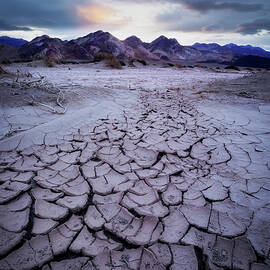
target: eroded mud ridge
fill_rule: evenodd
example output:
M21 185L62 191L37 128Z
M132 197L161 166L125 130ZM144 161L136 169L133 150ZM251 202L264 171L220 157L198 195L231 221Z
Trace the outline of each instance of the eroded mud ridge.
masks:
M1 153L0 220L0 269L115 269L250 269L254 270L269 269L270 224L269 211L270 186L269 181L269 157L257 137L244 132L244 128L229 130L220 123L199 114L189 102L181 98L177 92L171 91L161 94L154 92L141 94L141 104L125 113L124 120L102 119L96 127L83 126L76 133L64 135L60 144L45 139L43 144Z

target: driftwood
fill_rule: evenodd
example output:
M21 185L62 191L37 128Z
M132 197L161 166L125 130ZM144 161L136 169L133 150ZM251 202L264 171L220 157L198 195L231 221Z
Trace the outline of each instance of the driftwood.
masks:
M38 73L37 74L38 78L34 77L33 76L32 74L28 72L24 73L19 70L17 70L16 78L13 79L12 86L13 88L28 89L33 88L41 90L51 94L56 95L56 102L57 106L61 108L61 110L59 110L51 106L41 102L37 100L37 98L32 95L31 95L29 100L25 100L31 105L38 105L48 109L51 112L57 114L64 114L67 110L67 106L66 108L63 104L64 99L65 101L65 91L56 86L50 82L46 80L45 76L43 76Z
M7 70L6 72L0 65L0 75L4 74L8 74Z
M31 96L31 100L25 100L31 105L36 105L34 104L41 106L42 106L48 109L51 113L58 114L63 114L65 113L67 109L60 103L59 98L58 96L57 99L57 105L63 109L63 111L59 111L57 110L53 107L44 103L42 103L36 100L36 99L32 94Z

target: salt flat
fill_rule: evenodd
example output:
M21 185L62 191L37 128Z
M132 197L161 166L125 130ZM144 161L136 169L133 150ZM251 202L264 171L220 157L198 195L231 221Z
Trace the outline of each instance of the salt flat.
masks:
M0 219L0 269L236 269L270 269L270 264L270 181L270 134L269 71L235 71L206 68L164 68L152 66L111 70L99 64L73 65L62 65L52 68L46 68L37 63L30 66L23 64L15 64L5 68L10 72L31 73L32 77L1 76L2 98L1 102ZM67 108L66 114L51 113L51 107L61 113L63 108L57 106L55 95L33 87L24 87L23 81L35 81L43 76L50 86L63 90L66 99L61 103ZM28 104L32 94L39 103Z

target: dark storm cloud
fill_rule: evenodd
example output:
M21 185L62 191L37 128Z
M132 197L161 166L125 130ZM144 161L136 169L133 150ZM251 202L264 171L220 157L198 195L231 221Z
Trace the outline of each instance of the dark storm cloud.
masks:
M44 0L40 1L36 0L5 0L1 1L0 16L0 24L1 30L18 30L29 31L31 27L46 28L55 29L60 28L65 28L72 27L78 25L81 21L77 14L76 7L79 4L85 4L91 2L86 0Z
M189 9L198 11L203 12L211 10L221 10L228 9L239 12L253 12L264 9L263 8L263 4L253 3L247 3L231 1L227 1L207 0L171 0L171 2L183 4L185 6Z
M241 0L228 0L230 1L222 0L166 0L175 5L171 10L167 10L157 16L156 21L162 24L164 29L172 31L195 32L212 32L216 33L237 32L244 35L249 34L255 34L259 33L263 30L270 31L270 20L268 19L270 16L270 3L263 0L245 0L245 3Z
M253 21L241 24L239 24L236 30L236 31L245 35L250 34L256 34L263 30L270 32L270 19L257 19Z
M141 3L153 2L168 3L180 4L191 10L195 10L200 12L204 12L212 10L225 10L227 9L239 12L255 12L261 10L263 10L264 6L264 0L245 0L244 4L242 0L134 0L134 2Z
M162 22L165 29L170 31L193 32L212 32L221 33L230 32L234 31L234 27L231 21L227 21L222 18L217 17L213 15L207 16L202 16L198 17L198 16L193 17L192 15L188 15L188 16L181 14L182 10L180 9L172 13L165 13L161 14L157 17L157 21Z
M117 6L125 2L136 3L162 3L166 4L170 3L171 9L167 7L163 12L156 17L156 22L158 26L164 30L174 31L197 32L215 32L219 33L226 32L237 32L244 35L251 34L256 34L263 30L270 31L270 1L266 0L110 0L106 1L99 1L105 6L108 4L113 5L117 10ZM89 6L94 0L1 0L0 15L0 31L30 31L36 28L47 28L51 30L63 29L68 28L72 29L83 23L91 24L91 20L86 21L78 14L77 6Z
M32 31L32 29L28 27L20 27L13 25L11 25L0 19L0 31Z

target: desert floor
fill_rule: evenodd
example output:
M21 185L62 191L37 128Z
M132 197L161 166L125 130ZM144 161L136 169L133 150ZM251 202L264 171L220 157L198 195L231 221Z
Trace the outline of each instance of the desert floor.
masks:
M44 270L81 269L188 269L246 269L257 270L270 269L270 71L244 69L240 71L209 68L184 68L149 66L112 70L100 64L64 65L48 68L37 62L29 64L14 64L4 67L8 73L0 76L0 269L40 269Z

